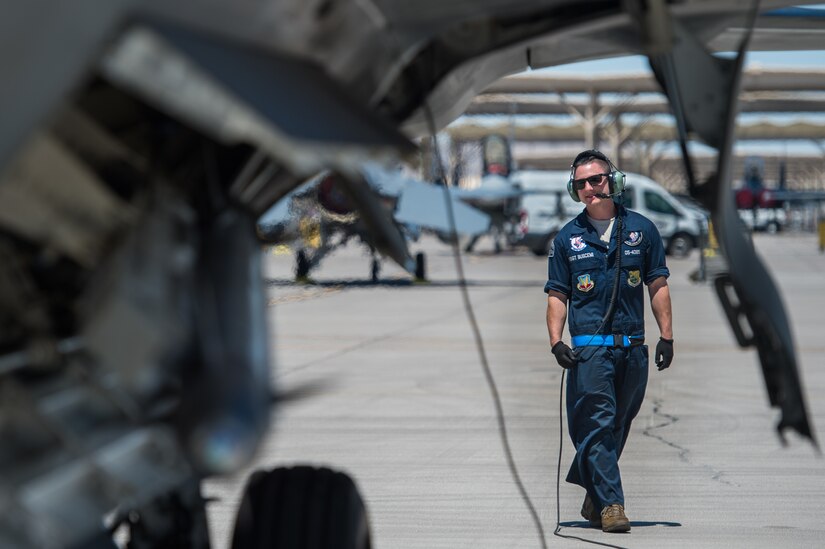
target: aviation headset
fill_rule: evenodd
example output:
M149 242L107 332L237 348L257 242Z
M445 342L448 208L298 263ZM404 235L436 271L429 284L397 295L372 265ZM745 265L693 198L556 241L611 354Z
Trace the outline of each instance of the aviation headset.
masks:
M606 163L609 167L610 171L607 176L611 196L624 192L625 182L625 174L618 169L607 156L595 149L590 150L586 150L578 154L571 165L571 170L567 185L567 190L572 199L576 202L581 202L576 190L573 188L573 184L575 169L580 165L592 160L600 160Z

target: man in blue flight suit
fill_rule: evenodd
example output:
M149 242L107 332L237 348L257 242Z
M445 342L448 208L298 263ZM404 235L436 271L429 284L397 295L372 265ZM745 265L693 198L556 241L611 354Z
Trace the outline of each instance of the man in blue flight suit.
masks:
M648 348L645 344L643 283L647 286L652 310L660 332L655 354L659 370L667 369L673 358L672 312L663 244L655 225L648 219L614 202L612 197L622 195L625 177L600 151L588 150L579 154L572 163L568 191L575 201L585 203L584 211L560 230L550 248L545 291L548 295L547 324L553 353L558 364L569 371L566 400L569 433L577 452L566 479L585 488L587 493L581 513L594 526L606 532L628 532L631 524L624 513L624 497L618 463L633 420L642 404L648 377ZM567 316L573 349L561 340Z

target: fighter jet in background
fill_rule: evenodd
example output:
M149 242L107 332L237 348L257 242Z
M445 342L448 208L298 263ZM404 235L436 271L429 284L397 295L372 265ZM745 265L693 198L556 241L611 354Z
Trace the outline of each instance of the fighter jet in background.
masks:
M735 0L663 2L658 1L478 0L473 2L293 0L246 2L132 0L29 0L4 6L2 44L0 103L5 106L0 138L0 372L8 392L0 402L3 496L0 506L0 546L19 547L112 547L110 530L124 526L134 547L209 547L200 482L206 477L238 471L250 460L268 427L273 397L256 219L308 178L329 169L355 182L365 161L392 165L415 151L409 137L434 133L460 114L472 98L499 77L524 70L621 54L646 53L671 102L682 140L691 192L711 211L731 274L716 285L740 345L757 347L771 404L782 409L781 425L812 438L787 317L772 280L739 229L730 186L730 160L741 62L714 58L708 51L733 51L745 43L756 49L821 49L819 10L777 12L789 2L766 0L758 4L765 16L749 20L752 4ZM365 508L352 482L329 471L305 468L254 473L243 495L233 545L242 548L268 536L273 523L328 533L329 547L370 547ZM374 194L354 182L349 191L388 254L406 263L405 240ZM718 173L707 182L694 181L686 141L690 131L718 150ZM344 507L333 514L317 495L308 495L307 516L283 521L272 510L285 510L314 478Z
M328 255L354 237L367 247L372 258L370 271L372 280L377 282L380 271L380 255L387 255L418 280L426 279L426 261L423 252L418 252L412 260L407 242L417 240L423 230L434 232L447 241L462 235L474 235L488 231L490 221L487 215L463 203L455 189L448 189L407 176L397 170L389 170L373 164L365 164L355 178L348 178L335 173L325 172L301 185L278 202L260 217L257 223L257 233L265 242L290 244L296 251L296 279L303 280ZM370 193L381 207L372 212L363 210L364 201L356 200L359 193ZM387 232L402 235L404 243L389 247L380 237ZM450 224L446 199L454 217L454 227ZM405 252L399 256L393 254L395 248ZM382 223L385 230L375 230Z
M477 189L458 190L462 199L490 216L491 222L488 234L493 239L495 252L499 253L503 248L502 243L513 244L523 236L524 223L521 208L521 200L524 192L518 184L510 180L512 169L512 158L509 144L504 136L490 135L484 138L481 143L483 168L481 182ZM465 252L472 252L482 234L475 234L464 247Z

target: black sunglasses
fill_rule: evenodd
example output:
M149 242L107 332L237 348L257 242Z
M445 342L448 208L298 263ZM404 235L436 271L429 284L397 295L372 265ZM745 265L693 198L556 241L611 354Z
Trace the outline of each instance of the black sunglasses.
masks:
M604 173L600 174L595 174L585 178L577 179L572 180L572 185L575 191L584 190L585 183L590 182L591 188L601 184L604 178L610 174Z

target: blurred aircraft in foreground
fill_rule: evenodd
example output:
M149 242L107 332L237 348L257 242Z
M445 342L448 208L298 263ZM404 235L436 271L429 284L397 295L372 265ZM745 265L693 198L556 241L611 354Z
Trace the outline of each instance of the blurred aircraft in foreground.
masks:
M31 0L6 4L3 16L0 101L5 107L0 136L0 370L5 391L0 403L2 483L0 546L24 548L113 547L111 531L124 529L131 547L209 547L201 485L203 478L239 471L248 464L268 428L274 393L255 220L306 179L328 169L354 181L365 161L391 165L415 153L410 137L436 132L461 113L476 94L505 74L575 61L644 52L670 100L679 130L691 192L710 210L731 273L715 283L739 344L757 348L771 405L781 407L780 431L788 427L812 439L788 320L773 281L741 233L730 187L730 161L743 49L821 49L820 10L775 11L790 3L764 0L756 22L752 4L734 0L665 2L661 1L479 0L473 2L296 0L245 2L133 0ZM303 467L255 472L242 496L232 546L252 547L267 538L280 547L298 548L299 528L327 533L327 547L370 547L364 504L349 477L326 469ZM388 251L404 263L404 241L374 195L353 184L353 196ZM717 174L705 182L694 181L687 145L689 133L719 151ZM298 496L307 501L302 517L285 520ZM738 60L714 58L709 52L740 49ZM326 485L326 495L308 489Z

